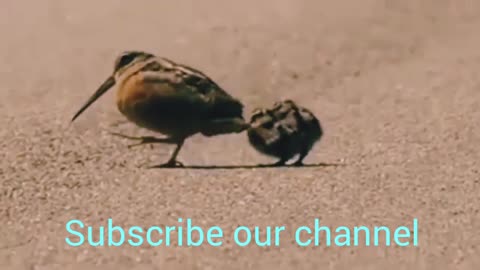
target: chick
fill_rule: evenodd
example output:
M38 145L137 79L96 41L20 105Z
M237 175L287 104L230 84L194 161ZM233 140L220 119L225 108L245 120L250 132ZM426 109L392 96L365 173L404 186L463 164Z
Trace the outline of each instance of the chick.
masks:
M305 108L299 106L290 99L275 103L271 108L254 110L250 120L250 126L247 132L249 143L259 152L267 155L279 158L279 161L271 165L274 166L284 166L287 161L298 155L298 159L292 164L298 166L303 166L303 161L315 144L320 140L323 135L323 130L319 121L312 112Z

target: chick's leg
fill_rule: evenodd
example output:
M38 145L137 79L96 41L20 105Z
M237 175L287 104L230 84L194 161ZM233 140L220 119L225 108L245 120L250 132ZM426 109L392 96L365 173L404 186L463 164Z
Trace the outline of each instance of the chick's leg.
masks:
M305 146L300 153L298 159L292 164L295 166L302 166L304 165L303 162L304 159L308 154L311 148L310 146Z
M290 159L286 157L280 157L280 158L277 162L268 164L260 164L257 166L262 167L281 167L286 165L286 162Z
M288 159L284 158L281 158L280 160L275 163L274 163L271 165L276 167L279 166L285 166L286 163Z

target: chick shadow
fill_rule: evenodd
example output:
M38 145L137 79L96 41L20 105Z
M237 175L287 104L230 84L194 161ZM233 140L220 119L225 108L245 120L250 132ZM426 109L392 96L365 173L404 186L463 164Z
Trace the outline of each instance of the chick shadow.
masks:
M347 166L347 164L335 163L314 163L316 164L311 164L295 165L291 164L281 165L268 164L246 165L188 165L176 167L171 167L151 166L146 169L182 169L205 170L225 170L248 169L276 169L293 168L297 169L308 168L331 167L338 167Z

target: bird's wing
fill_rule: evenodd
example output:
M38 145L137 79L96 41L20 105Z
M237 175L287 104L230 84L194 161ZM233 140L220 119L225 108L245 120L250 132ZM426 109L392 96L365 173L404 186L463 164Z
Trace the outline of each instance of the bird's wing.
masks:
M230 95L209 77L200 71L188 66L176 63L164 58L164 60L169 61L172 65L176 76L182 84L185 84L192 92L205 97L211 109L210 114L210 118L225 118L236 117L243 118L243 104L239 101Z
M146 61L142 67L136 72L142 72L144 80L155 82L163 89L162 93L171 92L171 95L190 103L190 106L196 106L192 110L198 109L206 113L207 117L213 119L238 117L243 119L243 104L230 95L211 79L200 71L185 65L180 64L163 57L156 57Z

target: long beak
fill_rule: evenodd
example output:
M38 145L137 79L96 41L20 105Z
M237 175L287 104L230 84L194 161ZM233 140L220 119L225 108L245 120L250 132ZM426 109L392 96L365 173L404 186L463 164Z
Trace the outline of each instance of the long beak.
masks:
M82 113L94 102L106 92L115 84L115 80L113 76L110 76L98 89L89 99L74 116L71 121L72 122Z

